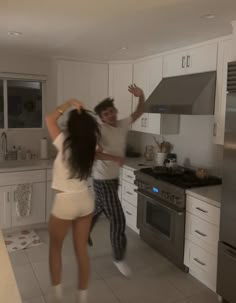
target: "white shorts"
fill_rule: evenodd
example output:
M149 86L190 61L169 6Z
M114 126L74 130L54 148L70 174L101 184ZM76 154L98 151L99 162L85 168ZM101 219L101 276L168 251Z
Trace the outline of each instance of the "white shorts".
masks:
M66 220L73 220L79 217L82 217L91 214L94 210L94 205L95 205L93 196L92 195L89 191L90 190L86 190L84 191L75 193L61 192L56 194L55 197L54 203L52 209L51 214L58 218Z

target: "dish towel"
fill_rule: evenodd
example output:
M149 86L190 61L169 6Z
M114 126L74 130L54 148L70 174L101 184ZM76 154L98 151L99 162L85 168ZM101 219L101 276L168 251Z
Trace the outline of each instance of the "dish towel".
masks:
M16 209L16 213L18 217L22 217L29 216L31 211L31 206L32 188L32 184L19 184L14 194L15 195Z

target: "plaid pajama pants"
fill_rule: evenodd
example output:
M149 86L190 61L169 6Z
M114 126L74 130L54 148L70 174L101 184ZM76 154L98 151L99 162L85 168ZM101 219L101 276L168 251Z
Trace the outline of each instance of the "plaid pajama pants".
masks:
M110 222L110 237L113 253L114 259L118 261L123 259L126 251L126 247L127 241L125 233L125 225L126 227L125 216L122 207L121 203L118 196L118 178L113 180L93 180L93 183L95 195L95 208L93 220L92 225L92 230L100 215L101 215L103 211Z

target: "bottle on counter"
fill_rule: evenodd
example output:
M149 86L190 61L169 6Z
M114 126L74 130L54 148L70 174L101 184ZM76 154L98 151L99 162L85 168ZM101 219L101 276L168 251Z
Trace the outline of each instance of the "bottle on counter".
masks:
M22 160L22 150L20 144L17 149L17 160Z

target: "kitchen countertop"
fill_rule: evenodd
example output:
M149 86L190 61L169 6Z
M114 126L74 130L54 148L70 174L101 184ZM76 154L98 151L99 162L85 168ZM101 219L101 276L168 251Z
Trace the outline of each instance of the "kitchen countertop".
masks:
M16 161L18 160L12 161L8 161L0 162L0 173L11 172L21 171L34 170L48 169L52 168L53 162L52 158L51 160L40 160L20 161ZM142 157L138 157L140 158L125 158L125 162L123 167L126 168L133 170L137 170L144 167L152 166L156 165L154 161L147 161ZM143 165L138 165L141 164Z
M187 190L186 193L186 194L203 201L219 208L221 207L221 195L222 185L218 185L216 186L211 186L196 188Z
M3 235L0 228L0 302L9 303L20 303L22 302L20 294L17 285L13 271L9 257L5 244L4 240Z
M0 162L0 173L11 172L21 171L34 170L39 170L43 169L52 168L53 160L34 160L24 161L16 160L14 161L8 161Z
M155 161L146 161L144 157L140 157L138 158L125 158L125 162L123 166L123 168L126 168L134 171L146 167L154 166L156 165Z

